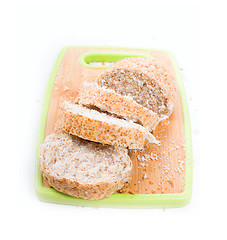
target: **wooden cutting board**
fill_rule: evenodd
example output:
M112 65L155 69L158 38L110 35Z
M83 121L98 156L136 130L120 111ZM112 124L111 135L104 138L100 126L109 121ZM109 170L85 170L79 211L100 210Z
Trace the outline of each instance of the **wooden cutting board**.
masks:
M190 199L191 193L191 167L192 163L191 148L190 123L188 114L187 103L180 74L172 55L168 52L155 50L143 50L112 48L87 48L67 47L62 50L60 59L55 67L55 74L52 74L52 81L49 87L49 100L43 104L48 106L48 111L46 111L46 121L43 130L43 137L52 133L58 118L60 99L67 96L76 96L81 85L84 81L93 82L104 71L106 67L103 62L112 62L130 56L135 56L140 55L146 57L153 57L163 64L175 78L175 82L178 87L177 99L173 113L170 118L161 122L154 133L155 138L161 142L159 146L147 142L144 150L133 150L129 152L131 158L133 163L133 170L132 179L119 193L114 195L122 195L121 199L127 195L132 196L142 196L147 195L147 200L154 203L155 195L161 197L160 202L167 197L176 196L178 204ZM50 188L44 179L41 187ZM40 142L42 144L43 138ZM186 179L186 172L188 175Z

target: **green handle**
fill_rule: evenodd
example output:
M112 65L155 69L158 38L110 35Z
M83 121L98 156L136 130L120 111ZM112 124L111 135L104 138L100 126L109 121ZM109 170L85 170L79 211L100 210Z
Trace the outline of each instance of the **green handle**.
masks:
M116 62L122 59L132 57L143 57L151 59L155 59L153 57L147 54L136 53L128 52L120 52L102 51L90 51L80 55L79 60L80 64L88 68L107 68L107 66L103 65L92 65L88 63L95 62Z

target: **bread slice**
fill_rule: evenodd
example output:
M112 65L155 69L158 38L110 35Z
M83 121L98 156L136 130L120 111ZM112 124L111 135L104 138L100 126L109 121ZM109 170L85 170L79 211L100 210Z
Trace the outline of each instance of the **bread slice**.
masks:
M150 133L143 127L135 123L121 119L116 118L92 109L87 108L82 106L78 104L74 104L68 101L64 101L60 106L60 115L59 120L57 124L58 127L66 132L80 137L84 139L92 141L116 146L127 147L130 149L143 149L146 139L155 143L157 142L153 135Z
M105 72L103 72L97 80L97 82L100 86L108 88L113 90L117 93L126 96L132 97L136 102L144 107L149 109L158 114L158 116L162 119L168 118L171 114L173 110L173 106L175 102L177 90L173 77L168 73L169 72L154 60L149 59L140 57L133 57L131 58L126 58L115 63L109 66Z
M41 173L47 180L50 186L51 186L57 190L66 194L91 200L104 198L109 196L124 186L125 182L130 180L132 169L132 164L126 148L115 148L111 146L87 141L65 133L63 134L52 134L46 137L45 141L40 147L39 164Z
M106 111L121 117L127 120L131 120L142 125L150 131L153 131L159 123L159 118L157 114L150 110L137 103L133 100L127 97L117 94L114 90L108 89L104 87L100 87L97 83L89 83L85 82L80 89L78 96L76 100L80 104L90 107L94 106L98 108L102 111Z

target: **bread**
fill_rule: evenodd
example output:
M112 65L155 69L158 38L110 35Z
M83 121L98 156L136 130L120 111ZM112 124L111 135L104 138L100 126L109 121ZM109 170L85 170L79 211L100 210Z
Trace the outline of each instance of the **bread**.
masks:
M52 134L46 137L45 141L40 147L39 164L41 173L47 180L50 186L63 193L73 196L91 200L104 198L109 196L118 190L122 188L125 183L130 180L132 169L132 164L127 152L127 148L115 148L112 146L86 141L74 136L65 133L63 134Z
M64 101L60 106L60 113L59 120L57 124L58 127L68 133L75 135L84 139L92 141L116 146L127 147L130 149L143 149L146 139L155 143L157 143L156 138L143 127L135 123L121 119L116 118L100 112L96 110L90 109L82 106L78 104L74 104L68 101Z
M168 118L171 115L176 98L177 91L173 77L168 73L169 72L154 60L149 59L140 57L134 57L132 58L126 58L115 63L109 66L106 71L101 74L97 80L97 82L100 86L108 88L113 90L117 93L122 95L130 97L139 104L158 114L158 116L162 119Z
M159 122L159 118L157 114L150 110L137 103L133 100L127 97L117 94L114 90L108 89L104 87L100 87L97 83L87 83L85 82L80 89L78 96L76 101L80 104L90 107L94 106L98 108L102 111L106 111L128 120L131 120L142 125L150 131L154 131Z

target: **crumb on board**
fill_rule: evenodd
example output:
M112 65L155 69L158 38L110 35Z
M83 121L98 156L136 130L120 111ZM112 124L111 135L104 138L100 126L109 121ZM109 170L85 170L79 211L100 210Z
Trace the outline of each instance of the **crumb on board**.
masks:
M170 140L168 145L163 149L160 156L160 151L159 146L152 146L152 152L150 152L150 148L148 144L146 149L133 151L131 152L136 154L135 156L137 161L139 174L140 178L134 183L135 188L134 190L138 192L141 190L139 190L142 186L144 193L165 193L169 188L174 189L176 188L174 184L180 176L184 169L185 163L184 158L181 154L181 150L185 148L185 140L183 137L180 141ZM154 183L154 182L149 180L153 178L153 174L149 175L152 170L154 172L156 168L159 168L160 173L158 182ZM184 184L184 180L181 184L181 180L178 185L183 186ZM178 175L179 176L174 176L173 171ZM140 184L140 188L135 187ZM162 136L164 139L165 135ZM167 121L167 126L169 123Z
M138 161L142 161L149 162L151 160L158 160L158 158L156 154L155 153L151 153L149 154L145 154L141 156L137 155L137 157Z
M167 182L171 185L172 188L174 185L172 180L168 180Z
M143 179L147 179L148 178L146 172L143 177Z
M139 163L139 167L140 166L144 167L148 165L144 163Z

